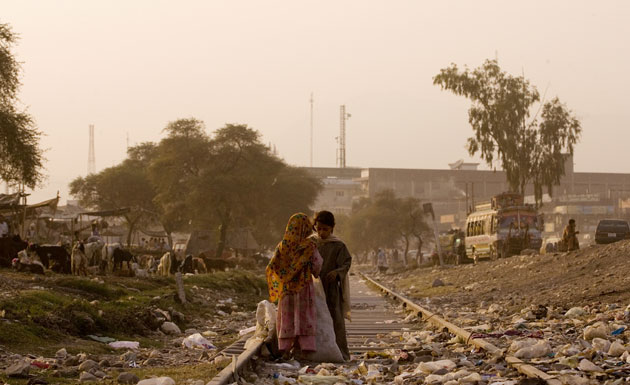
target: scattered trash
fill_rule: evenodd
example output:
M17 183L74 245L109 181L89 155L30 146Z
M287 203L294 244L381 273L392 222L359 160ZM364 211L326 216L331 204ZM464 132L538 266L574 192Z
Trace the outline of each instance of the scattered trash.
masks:
M104 337L92 335L87 335L87 337L95 341L96 341L104 343L108 343L116 341L116 339L109 337Z
M115 349L128 349L137 350L139 347L140 343L136 341L117 341L113 342L111 342L107 345Z
M194 348L209 349L217 349L210 341L205 338L199 333L195 333L185 338L182 342L182 346L190 349Z
M254 332L256 331L256 326L252 326L245 329L240 330L239 332L239 336L243 336Z

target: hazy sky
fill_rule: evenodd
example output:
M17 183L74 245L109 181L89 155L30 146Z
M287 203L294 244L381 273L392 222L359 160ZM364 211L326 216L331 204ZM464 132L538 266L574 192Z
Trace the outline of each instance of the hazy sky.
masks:
M0 6L0 22L10 24L22 37L15 51L24 68L21 99L45 134L48 182L32 194L31 202L47 199L59 190L65 202L68 182L87 171L88 124L96 125L96 170L115 165L125 157L127 134L131 144L161 140L163 127L170 121L193 116L204 121L210 132L227 123L245 123L261 132L265 143L273 142L284 159L292 165L309 165L309 93L315 92L315 145L314 165L334 167L339 126L339 105L345 104L349 113L347 140L347 164L352 167L446 168L448 163L467 156L464 146L472 131L467 121L468 101L432 86L432 77L451 62L472 67L498 55L500 66L516 75L523 73L549 98L558 95L583 122L583 135L575 156L576 171L630 172L630 163L624 162L630 137L630 53L630 1L622 1L340 1L150 1L50 1L4 0Z

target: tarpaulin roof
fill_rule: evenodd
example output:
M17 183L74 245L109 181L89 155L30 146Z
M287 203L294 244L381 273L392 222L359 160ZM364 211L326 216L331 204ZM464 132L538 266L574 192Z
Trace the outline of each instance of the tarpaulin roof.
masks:
M12 208L19 205L20 195L19 191L18 193L10 194L0 194L0 209L5 209Z
M78 213L81 215L98 216L103 217L114 216L118 216L123 215L131 211L131 209L129 208L121 208L119 209L101 211L85 212Z

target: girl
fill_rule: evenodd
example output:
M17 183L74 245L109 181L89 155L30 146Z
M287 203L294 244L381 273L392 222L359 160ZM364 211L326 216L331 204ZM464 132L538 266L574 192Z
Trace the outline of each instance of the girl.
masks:
M283 239L276 248L275 253L268 265L266 271L269 293L271 302L278 302L277 322L278 344L279 350L288 353L293 347L295 352L300 351L316 351L316 316L315 297L312 276L318 277L322 263L322 258L317 250L314 241L308 238L313 233L313 225L306 214L300 213L293 215L288 222Z

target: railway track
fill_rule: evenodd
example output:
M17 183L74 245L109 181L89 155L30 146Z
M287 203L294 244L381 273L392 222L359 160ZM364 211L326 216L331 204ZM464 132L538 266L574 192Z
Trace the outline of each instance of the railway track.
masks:
M518 381L526 377L553 385L561 385L560 381L527 363L505 354L503 350L484 339L479 339L467 331L447 321L438 315L420 306L402 295L391 290L366 275L352 275L351 280L352 322L346 322L349 348L353 358L351 362L336 365L301 362L275 362L259 358L260 344L245 350L244 345L247 335L221 352L232 357L232 363L220 372L208 385L230 384L238 381L258 384L293 383L300 374L340 375L347 379L346 383L362 384L366 382L402 384L428 380L438 380L445 370L436 370L431 379L431 368L424 372L416 370L424 362L456 362L460 379L468 374L471 381L491 382L495 380L509 380ZM505 368L497 373L496 367Z

